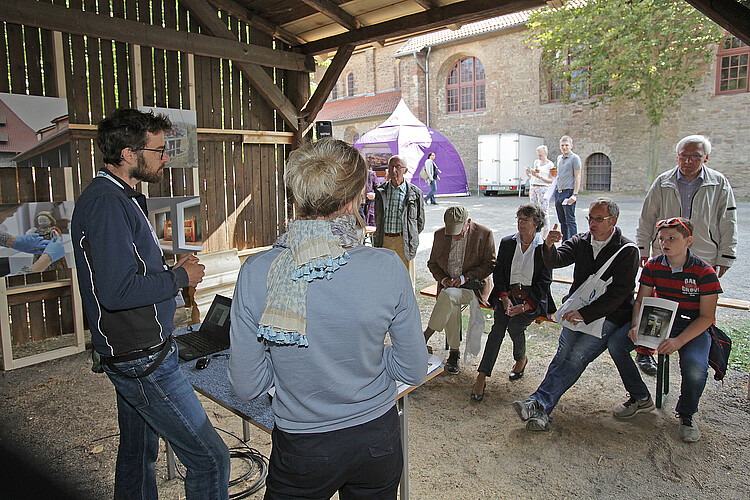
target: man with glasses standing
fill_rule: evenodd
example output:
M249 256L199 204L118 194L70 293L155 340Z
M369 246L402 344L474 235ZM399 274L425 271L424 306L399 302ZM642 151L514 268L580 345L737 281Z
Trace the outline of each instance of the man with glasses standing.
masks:
M419 244L419 235L423 230L425 222L424 200L422 192L417 186L405 180L404 175L407 170L406 160L400 156L392 156L388 162L388 181L381 184L375 188L375 218L376 230L373 236L373 246L394 250L402 260L408 270L413 285L415 281L415 271L414 260Z
M604 264L619 251L613 262L603 273L600 279L604 281L612 280L603 294L585 307L565 313L563 319L567 322L588 324L600 318L605 318L601 338L564 327L561 332L558 349L539 388L525 400L512 403L522 421L526 422L526 428L533 431L549 431L550 415L561 397L578 379L590 363L606 350L609 337L617 330L630 322L634 300L633 295L639 260L637 247L616 227L620 207L610 198L596 198L589 207L589 232L577 234L557 247L554 246L564 238L556 223L546 238L542 252L544 263L550 270L575 264L572 284L569 295L575 292L590 276L595 275Z
M693 242L690 252L712 266L720 279L735 261L737 241L736 222L736 203L731 185L723 174L706 166L712 146L708 139L699 135L690 135L680 140L675 147L677 166L659 175L650 188L643 204L636 234L636 242L639 248L642 267L650 257L662 254L657 239L656 221L676 217L682 217L690 220L693 226ZM650 349L640 346L636 351L636 361L641 370L648 375L655 375L657 368Z
M195 286L203 280L204 268L193 254L185 257L170 268L166 264L155 233L148 220L145 196L134 189L138 182L160 183L166 161L164 134L172 125L167 117L130 109L119 109L98 124L97 140L105 165L78 198L72 218L71 231L82 300L89 322L94 350L101 359L101 367L115 387L120 437L115 473L114 498L157 498L155 463L159 450L159 434L169 442L188 471L185 477L185 495L188 500L227 499L230 467L228 449L211 424L191 385L178 365L178 352L171 335L174 328L175 296L183 286Z

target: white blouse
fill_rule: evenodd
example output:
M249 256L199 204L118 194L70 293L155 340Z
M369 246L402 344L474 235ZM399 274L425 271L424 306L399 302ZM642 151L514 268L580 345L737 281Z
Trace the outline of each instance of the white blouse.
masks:
M516 233L513 238L517 241L517 244L511 264L510 279L510 284L520 284L524 286L530 286L534 275L534 252L536 247L544 243L541 233L537 232L531 244L524 253L521 248L521 238L520 233Z

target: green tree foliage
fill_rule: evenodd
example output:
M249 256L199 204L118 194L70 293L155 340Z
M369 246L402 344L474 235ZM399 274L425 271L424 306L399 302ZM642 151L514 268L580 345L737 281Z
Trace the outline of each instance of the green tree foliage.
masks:
M552 10L546 8L536 11L531 17L528 25L531 31L527 41L543 50L543 69L553 81L564 82L562 100L568 102L588 93L600 95L589 103L595 105L606 99L636 101L648 115L650 127L648 184L652 183L657 173L657 147L659 139L659 126L664 115L686 91L693 88L701 76L705 64L713 59L716 44L722 39L723 31L716 24L682 0L634 0L624 1L590 0Z

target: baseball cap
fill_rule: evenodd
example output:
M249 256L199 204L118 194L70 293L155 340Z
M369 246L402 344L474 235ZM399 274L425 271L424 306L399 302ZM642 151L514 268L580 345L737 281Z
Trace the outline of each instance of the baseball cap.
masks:
M445 234L449 236L454 236L460 234L468 218L468 210L462 206L451 206L446 210L444 215L445 229Z

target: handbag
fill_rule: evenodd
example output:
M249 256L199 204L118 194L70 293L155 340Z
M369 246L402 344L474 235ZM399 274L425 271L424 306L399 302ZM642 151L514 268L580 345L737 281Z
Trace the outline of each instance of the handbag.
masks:
M709 364L715 371L714 380L723 380L728 366L728 362L731 350L732 342L728 335L715 325L710 325L709 332L711 336L711 344L709 354Z
M425 166L424 165L422 169L420 172L420 176L424 181L429 182L429 176L428 174Z
M607 288L612 282L612 276L605 282L601 278L617 256L622 250L628 247L633 247L637 248L635 244L629 243L620 248L594 275L589 276L583 284L573 292L557 311L553 314L553 320L562 326L572 330L588 334L601 339L605 318L603 317L588 323L581 322L577 323L573 323L563 320L561 317L570 311L576 311L592 303L599 298L606 292Z

